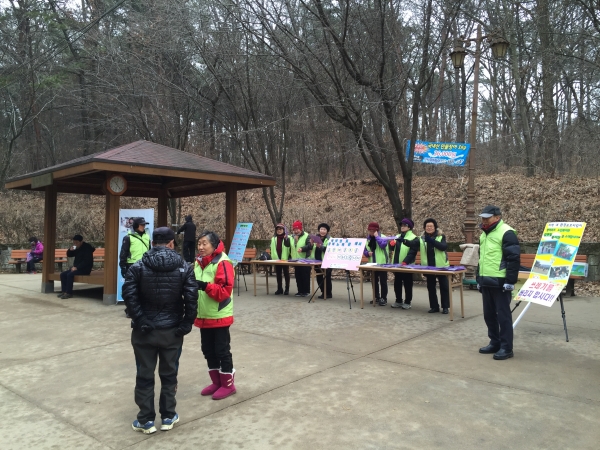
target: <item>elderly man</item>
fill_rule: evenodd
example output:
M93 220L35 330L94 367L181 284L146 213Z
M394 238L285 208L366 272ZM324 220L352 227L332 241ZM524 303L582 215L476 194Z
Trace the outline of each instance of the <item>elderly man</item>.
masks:
M95 248L91 245L83 240L82 236L78 234L73 237L73 245L66 253L67 257L74 257L73 266L60 274L61 286L61 291L57 296L62 299L67 299L72 297L73 291L74 277L78 275L88 275L91 273L93 266L93 255Z
M490 342L487 346L480 348L479 352L483 354L494 354L493 359L498 360L503 360L513 357L513 336L512 319L510 306L511 298L511 293L518 278L520 263L520 248L518 239L515 231L501 219L501 211L497 206L487 205L479 216L482 218L480 244L480 257L477 272L478 289L482 293L484 318L488 331Z
M180 419L175 410L176 405L177 377L184 336L190 332L197 314L198 298L198 287L193 270L174 249L175 233L169 227L161 227L154 230L152 235L153 247L128 269L123 287L123 296L132 320L131 325L132 329L131 340L134 351L137 370L135 390L135 401L139 408L137 418L132 425L134 430L149 434L156 432L154 422L156 414L154 402L155 368L159 359L158 369L161 385L159 408L162 420L161 431L170 430Z

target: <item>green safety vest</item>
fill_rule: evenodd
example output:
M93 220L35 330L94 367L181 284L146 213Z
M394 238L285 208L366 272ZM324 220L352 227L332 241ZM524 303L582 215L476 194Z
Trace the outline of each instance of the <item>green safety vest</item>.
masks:
M396 241L395 252L399 252L399 256L397 260L399 264L404 260L410 251L410 247L403 244L398 245L398 240ZM410 230L405 234L404 239L410 241L415 239L418 237ZM395 237L400 240L401 234L399 234ZM395 256L393 260L396 260Z
M448 259L447 252L434 248L435 262L435 267L448 267L449 263ZM421 266L425 266L428 264L425 262L427 259L427 244L422 236L420 238L420 250ZM435 239L436 241L441 242L442 238L442 235L437 235Z
M514 231L514 229L501 220L491 232L487 233L483 232L480 237L480 241L479 276L502 278L506 278L506 265L503 259L502 242L504 234L508 231Z
M274 236L271 241L271 247L270 245L271 253L271 258L274 260L286 260L290 259L290 255L292 252L292 242L290 237L287 238L290 242L290 247L285 246L285 237L282 243L282 255L278 255L276 247L277 247L277 238L278 237Z
M298 249L306 245L309 237L308 233L303 232L298 239L298 241L292 244L292 251L293 259L310 259L314 259L314 247L311 253L307 255L303 253L302 256L298 251ZM312 258L311 258L311 254L312 254Z
M385 264L389 263L388 257L389 257L387 246L385 248L381 248L376 242L376 247L374 252L375 260L374 262L372 255L368 257L369 263L376 262L374 263L381 264ZM366 248L367 252L371 251L368 246L369 239L367 238ZM387 237L383 234L380 234L379 237Z
M146 232L141 236L136 232L128 233L130 240L130 254L127 260L127 264L132 264L136 262L141 259L144 254L149 250L151 245L149 236Z
M205 291L198 290L198 308L197 317L204 319L218 319L233 316L233 290L230 297L231 301L219 311L219 306L226 301L218 302L208 296ZM200 280L210 283L214 283L218 264L226 260L228 264L232 264L230 258L224 252L215 257L203 270L196 260L194 271L196 280Z

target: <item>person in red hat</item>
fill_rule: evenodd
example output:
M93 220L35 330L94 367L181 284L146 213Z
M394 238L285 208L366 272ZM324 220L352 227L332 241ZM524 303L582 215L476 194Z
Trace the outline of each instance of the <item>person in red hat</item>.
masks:
M389 263L388 242L384 235L380 233L380 228L378 222L370 222L367 228L367 241L364 252L364 255L369 258L369 263L384 264ZM387 305L387 296L388 292L387 279L387 272L383 271L373 271L373 282L375 285L375 301L381 306Z
M292 230L295 240L293 254L295 259L307 259L312 255L313 244L310 243L309 236L310 235L303 230L303 225L301 221L295 221L292 226ZM306 297L310 295L310 277L311 267L295 266L295 273L296 281L298 292L294 295L297 297Z

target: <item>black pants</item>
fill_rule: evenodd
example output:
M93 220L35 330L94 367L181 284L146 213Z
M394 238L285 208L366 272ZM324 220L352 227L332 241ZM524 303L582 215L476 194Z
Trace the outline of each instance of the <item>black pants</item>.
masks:
M298 292L302 294L310 294L310 288L311 268L307 267L295 266L295 275Z
M195 242L193 241L184 241L183 244L183 259L189 263L193 263L195 258Z
M501 348L511 352L513 348L513 335L512 316L510 308L511 296L511 292L502 290L498 288L490 288L482 287L483 307L484 319L488 329L488 335L492 346Z
M35 263L42 261L43 258L40 258L34 257L29 261L27 263L27 270L28 272L32 272L36 270L35 265Z
M325 293L324 286L328 297L332 297L332 278L331 280L332 273L332 269L321 269L321 274L317 275L317 281L322 293ZM322 285L325 280L325 286ZM323 276L322 272L324 271L325 273Z
M382 298L387 300L388 291L387 280L387 272L383 271L373 271L373 280L375 292L375 298L377 299Z
M438 300L436 289L436 277L439 282L441 298L441 304L442 308L449 308L449 287L448 278L443 275L426 275L428 293L429 297L430 308L435 309L439 309L440 307Z
M277 282L278 289L283 289L283 278L285 278L285 289L288 290L289 288L290 280L289 267L287 266L283 266L277 265L275 266Z
M413 274L409 273L394 272L394 290L397 303L403 303L402 289L404 285L405 292L404 303L411 304L413 295Z
M225 373L231 373L233 369L232 355L230 349L230 339L229 326L225 327L213 328L200 328L201 342L201 348L209 369L219 369Z
M145 423L149 421L154 421L156 416L154 402L155 368L158 360L158 372L161 382L161 388L159 400L159 410L162 419L173 418L176 413L176 401L175 396L177 389L177 379L179 360L182 351L183 337L176 337L175 332L176 328L155 329L148 334L136 329L132 329L131 341L134 351L137 370L135 390L135 401L140 410L137 417L140 423Z
M73 271L69 270L60 273L61 285L61 292L72 294L73 290L74 278L77 275L89 275L90 271L83 271L77 270Z

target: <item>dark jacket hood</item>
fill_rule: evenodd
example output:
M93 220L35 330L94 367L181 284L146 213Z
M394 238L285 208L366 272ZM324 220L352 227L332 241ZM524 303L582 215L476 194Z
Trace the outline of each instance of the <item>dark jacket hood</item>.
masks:
M182 267L182 259L178 253L166 247L153 247L145 253L142 258L144 264L158 272L170 272L177 268Z

